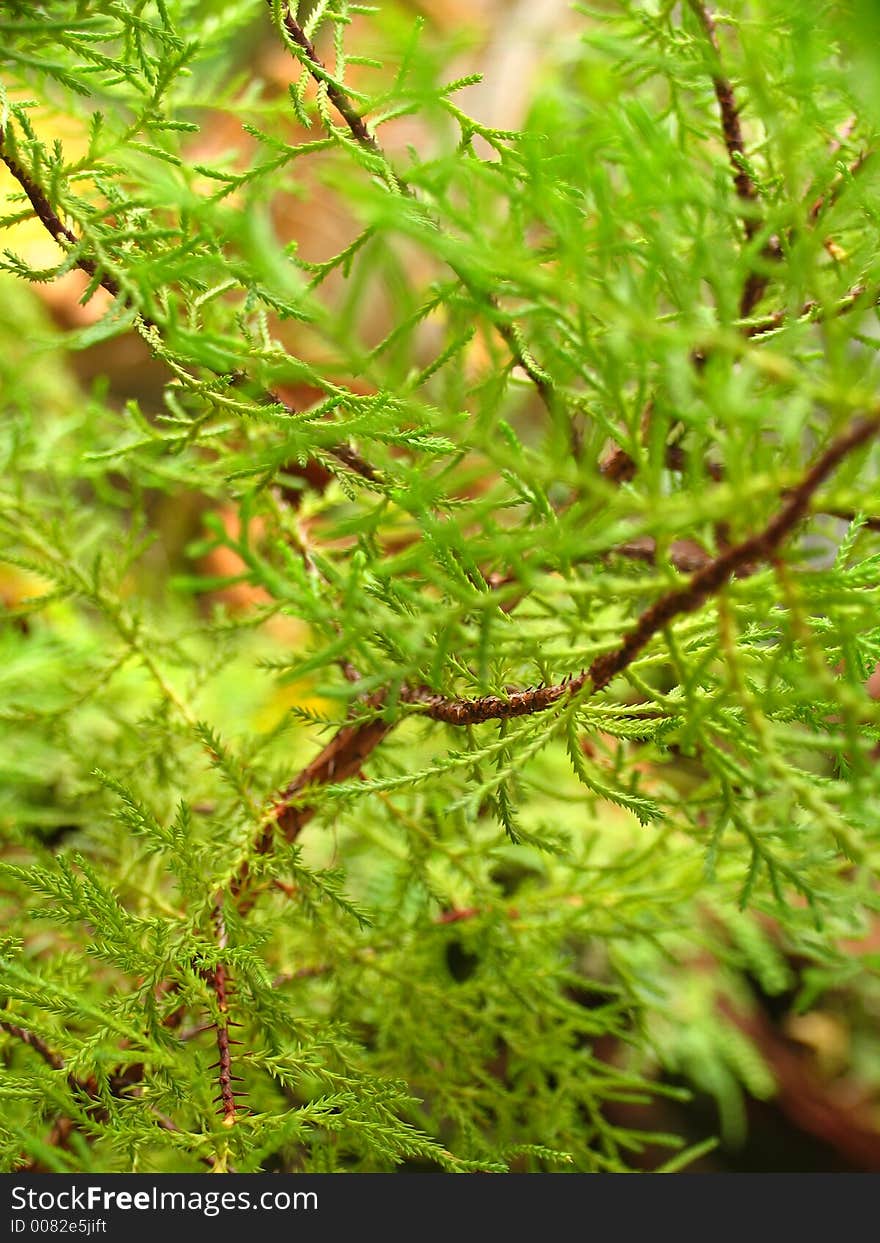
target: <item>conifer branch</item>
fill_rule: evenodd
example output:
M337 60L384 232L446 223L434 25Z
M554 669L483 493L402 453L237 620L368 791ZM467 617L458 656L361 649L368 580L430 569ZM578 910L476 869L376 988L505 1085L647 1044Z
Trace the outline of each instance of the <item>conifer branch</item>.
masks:
M105 271L99 272L97 263L81 252L81 242L63 222L40 187L9 151L5 131L0 127L0 158L21 187L31 204L38 219L63 250L73 249L76 253L76 266L92 279L97 278L101 286L115 298L120 296L121 289L117 281Z
M695 610L725 585L738 569L751 563L769 560L789 533L808 512L811 498L817 489L847 455L874 437L880 429L880 412L854 420L828 447L799 483L790 490L782 506L761 531L731 547L695 574L686 586L668 593L643 613L634 628L615 651L602 655L591 665L588 676L595 691L601 690L631 663L648 642L675 617Z
M287 34L302 52L302 60L316 82L326 88L328 97L345 123L358 145L381 158L393 186L410 197L415 197L405 178L395 172L387 155L358 112L350 96L331 76L311 41L290 10L289 3L282 4L282 22ZM543 403L552 415L556 402L555 387L550 377L542 370L521 340L516 326L506 318L503 309L494 294L479 290L457 264L448 260L450 268L475 298L488 304L494 313L492 322L507 346L514 361L530 379ZM267 0L270 9L274 8L273 0Z
M99 270L95 261L81 253L82 242L62 221L41 188L30 175L7 150L4 131L0 128L0 158L23 190L30 202L38 219L63 250L72 249L75 253L75 265L92 279L97 279L101 287L115 298L122 298L121 286L110 274ZM380 473L348 444L337 444L328 447L327 452L348 469L370 482L378 482ZM277 404L292 412L291 406L274 391L268 391L265 397L273 404ZM159 329L159 325L148 316L139 312L141 321L148 327Z
M292 13L288 5L284 4L282 10L282 21L289 38L301 49L306 67L319 85L323 85L330 101L345 123L359 145L379 156L387 165L387 160L375 137L370 131L348 94L332 77L318 54L313 43ZM273 0L268 0L269 8L273 8Z
M757 187L744 165L745 147L737 101L732 82L722 71L721 52L714 16L703 0L686 0L702 29L715 64L712 74L712 83L719 109L723 139L732 171L736 194L747 207L743 224L746 241L750 241L760 228L760 223L752 208L758 198ZM613 448L600 466L600 473L612 483L629 482L635 475L637 465L629 452L618 445ZM747 276L740 300L740 317L747 318L763 296L767 283L766 277L752 271ZM703 349L697 348L691 352L691 363L699 370L704 366L707 355ZM643 411L642 424L644 431L653 411L652 400ZM765 249L765 255L778 255L778 243Z
M743 542L697 570L689 585L664 597L644 613L619 648L598 658L588 670L573 674L557 684L470 699L442 696L425 687L402 687L398 693L399 701L435 720L454 725L467 725L543 712L566 697L580 691L590 680L594 690L600 690L632 661L655 634L677 615L696 609L741 567L767 557L806 511L809 496L844 455L874 433L875 421L866 419L833 444L802 483L791 491L778 515L761 534ZM270 851L277 829L291 843L315 814L316 805L295 803L306 789L348 779L357 772L395 724L378 716L371 720L343 727L279 797L274 816L256 844L257 854ZM39 221L62 247L79 248L80 242L52 207L44 192L8 151L0 131L0 156L27 196ZM225 1122L235 1117L235 1099L232 1091L228 1025L217 1025L222 1110ZM347 467L371 481L377 477L374 468L346 445L334 446L331 451ZM221 965L213 974L211 982L223 1015L228 1009L226 970ZM866 290L856 285L834 310L841 315L859 304ZM244 864L231 889L241 905L246 900L248 869ZM778 315L746 328L748 336L758 336L783 322ZM721 89L726 134L739 134L732 126L731 94ZM651 554L646 546L631 544L617 550L623 555L643 558ZM98 282L116 298L122 290L111 276L102 272ZM95 278L98 266L86 256L78 255L75 262L89 276ZM679 557L673 548L672 561L683 569L694 562L689 548ZM378 693L367 706L378 712L385 704L386 694ZM340 110L356 138L360 129ZM800 314L813 314L815 304L807 303Z
M375 716L367 721L343 726L319 753L279 795L268 821L254 843L254 853L261 856L272 852L277 830L285 842L292 844L317 812L317 805L313 802L298 805L294 802L304 791L347 780L356 774L371 754L397 723ZM246 912L253 903L250 865L245 859L229 887L240 913ZM379 710L384 703L385 693L381 692L367 700L368 709Z
M853 286L832 306L824 307L812 298L802 304L792 322L797 323L823 323L835 318L846 315L865 306L876 305L880 302L880 288L870 288L861 282ZM785 311L778 310L769 315L742 326L742 331L747 338L759 338L782 327L789 321Z
M697 570L685 586L672 590L648 607L615 649L598 657L587 670L568 675L560 683L469 699L438 694L425 687L400 687L396 700L419 710L420 714L453 726L465 726L541 713L590 685L592 694L602 690L635 660L650 641L677 617L698 610L708 598L722 589L739 570L774 557L780 545L809 511L811 497L846 456L875 437L880 429L880 411L856 419L832 441L799 483L787 491L782 505L761 531L732 546ZM257 854L270 853L277 826L286 842L293 842L317 812L316 802L295 803L301 795L322 785L346 780L356 773L397 723L377 716L366 722L344 726L279 796L269 822L254 845ZM240 909L248 909L255 897L248 885L250 871L245 861L231 887ZM376 692L365 706L379 713L388 701L388 692Z
M230 1128L235 1125L237 1116L236 1095L232 1087L234 1079L232 1071L229 1007L229 994L230 982L228 970L224 963L220 962L204 975L215 996L219 1017L215 1025L218 1060L215 1066L218 1071L219 1094L216 1099L220 1106L218 1113L222 1114L224 1127ZM227 933L221 902L218 898L213 916L218 945L221 951L227 948Z
M684 3L685 58L707 89L680 98L675 134L656 92L679 95L665 18L640 26L627 4L530 111L520 143L466 115L448 99L474 75L438 85L436 50L402 49L397 17L375 16L399 71L367 95L348 23L362 4L271 0L276 42L292 68L295 127L285 95L241 83L244 27L180 0L167 0L145 24L131 6L24 7L4 16L10 99L64 107L76 157L34 134L25 102L0 119L0 159L17 185L2 227L22 231L0 267L39 286L63 273L112 310L70 308L62 283L41 298L78 332L46 349L44 308L7 279L0 519L5 694L0 717L15 733L0 791L9 840L0 871L11 953L3 956L0 1044L13 1072L0 1139L4 1168L230 1170L367 1170L424 1163L446 1170L621 1170L653 1161L628 1107L676 1065L691 1082L715 1084L725 1120L737 1113L735 1094L773 1090L746 1037L768 1044L718 1000L752 983L784 1002L813 961L831 978L838 963L877 950L878 929L864 942L876 865L880 684L877 656L874 475L880 456L880 405L840 363L862 341L880 292L865 262L833 293L823 241L840 274L876 243L875 176L859 183L846 51L854 25L832 5L816 16L817 37L842 51L825 64L791 51L803 0L742 8L748 75L713 0ZM322 239L335 251L304 287L278 268L277 228L290 232L288 189L315 152L334 151L375 185L339 184ZM462 128L457 150L399 158L382 137L432 100ZM596 394L595 432L621 418L580 497L552 454ZM582 74L623 64L623 98L571 141ZM709 329L675 311L683 287L733 292L733 316ZM367 193L400 254L338 239ZM747 100L734 95L761 81L781 110L753 165ZM762 286L778 272L770 219L798 263L795 301ZM164 374L118 337L142 305L157 321L143 336ZM366 355L356 335L379 281L386 332ZM809 170L786 205L762 183L764 165ZM633 1034L663 1060L636 1077L613 1053ZM554 54L532 31L524 0L515 33L527 60ZM682 999L681 980L708 946L718 970ZM475 208L491 201L511 250L499 257ZM512 841L555 850L549 871L527 850L500 851L493 819ZM338 477L346 496L310 505L299 489L325 490ZM729 275L705 243L729 227ZM344 809L342 840L305 841ZM282 320L307 353L283 355L274 338ZM538 395L552 408L554 435L536 435ZM48 267L27 250L32 227L50 243ZM506 88L525 66L504 59L492 76ZM848 971L837 982L857 1004L867 984ZM500 157L486 165L470 139L483 133ZM774 903L781 936L765 944L764 914ZM248 35L269 31L265 6L255 6ZM472 353L475 317L489 355ZM449 257L449 279L424 288ZM803 348L828 334L831 354Z
M811 205L807 217L809 225L815 225L823 214L836 203L841 193L851 179L875 157L876 153L873 149L869 148L859 153L850 163L845 173L838 176L828 190L816 198Z
M54 1070L62 1070L64 1066L64 1059L60 1055L53 1051L43 1039L27 1029L6 1020L0 1020L0 1029L31 1048Z
M0 1020L0 1029L34 1050L53 1070L64 1071L66 1063L65 1058L50 1047L47 1042L28 1029L7 1020ZM141 1081L144 1075L144 1065L135 1064L109 1076L108 1088L112 1096L119 1097L128 1089ZM72 1133L78 1128L71 1118L62 1115L55 1120L46 1142L47 1147L68 1147ZM97 1102L101 1099L98 1084L94 1076L84 1080L68 1073L67 1082L72 1092ZM179 1133L179 1129L173 1121L153 1108L151 1111L162 1129ZM100 1106L92 1106L89 1111L96 1117L103 1117L105 1112ZM31 1172L37 1172L40 1163L34 1162L24 1168Z
M719 108L723 136L733 174L733 180L737 195L746 204L753 204L758 198L757 189L743 162L746 155L739 110L732 82L722 72L721 53L714 16L706 4L699 0L688 0L688 4L702 28L716 63L716 68L712 75L712 82ZM745 216L744 228L749 241L759 228L758 221L751 212Z
M746 154L738 104L732 82L723 72L720 47L714 16L703 0L687 0L702 29L717 65L711 77L720 114L722 133L732 170L736 194L746 207L743 223L746 240L751 241L761 228L761 221L752 208L758 199L757 187L745 164ZM747 276L740 300L740 315L744 318L750 315L767 290L768 278L765 274L752 270ZM780 258L781 250L778 238L771 238L762 249L762 259L771 261Z
M869 289L864 283L856 283L833 305L826 308L814 299L805 300L794 317L793 322L823 323L869 304L876 305L880 302L880 288ZM742 170L738 158L745 150L732 86L727 79L719 78L716 87L726 144L735 170ZM814 224L822 213L834 203L849 179L868 163L875 153L871 148L860 154L850 165L847 176L839 177L829 191L814 201L808 214L809 224ZM620 446L615 446L600 465L600 472L609 482L622 483L633 479L637 465L629 452ZM739 329L746 338L758 339L783 327L790 318L784 310L777 310L755 321L741 324ZM767 278L752 271L747 279L740 302L740 318L746 321L766 290ZM714 19L708 9L697 0L687 1L697 15L716 53L720 55ZM737 183L737 191L743 199L754 199L757 191L747 174L743 173L744 181ZM698 347L690 356L694 365L700 369L707 360L707 350ZM779 259L780 254L778 240L773 238L765 250L765 258ZM674 459L677 446L667 447L667 465L676 470ZM650 416L652 407L649 403L643 416L643 428ZM747 225L756 223L749 218Z

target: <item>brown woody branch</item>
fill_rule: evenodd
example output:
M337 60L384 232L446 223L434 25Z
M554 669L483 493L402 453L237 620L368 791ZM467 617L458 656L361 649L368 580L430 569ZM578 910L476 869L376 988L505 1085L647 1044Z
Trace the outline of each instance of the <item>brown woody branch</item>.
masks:
M237 1078L232 1074L231 1045L235 1042L230 1039L229 998L230 979L226 965L221 962L204 973L204 977L215 996L219 1017L215 1024L218 1059L212 1068L218 1070L219 1094L216 1101L220 1106L218 1113L223 1114L223 1126L229 1128L235 1126L237 1115L236 1094L231 1085ZM219 949L224 950L227 945L227 937L221 901L217 900L214 911L214 923Z
M701 569L711 560L710 554L696 541L689 539L680 539L672 542L668 549L668 558L671 565L681 573L692 573ZM651 537L646 536L627 541L612 550L613 554L652 565L657 559L657 542Z
M53 1070L60 1070L64 1068L64 1060L60 1055L53 1051L43 1039L27 1029L5 1020L0 1020L0 1029L34 1050Z
M375 137L370 132L350 97L330 76L313 43L290 11L289 6L285 5L282 21L286 31L292 41L302 50L310 73L326 89L328 98L342 118L358 144L385 159L384 155ZM268 0L271 9L273 0Z
M823 508L822 512L828 516L837 518L850 523L854 522L857 518L861 518L864 529L874 532L880 532L880 517L874 516L857 514L856 511L837 508ZM871 697L878 698L875 694Z
M714 17L702 0L688 0L688 4L702 28L717 66L712 74L712 82L719 108L723 138L732 170L736 194L747 207L743 222L746 240L751 241L761 227L760 220L752 209L758 198L757 188L744 163L746 154L738 106L732 82L722 72L720 47ZM747 277L740 300L740 315L747 318L761 300L768 284L768 278L765 274L752 270ZM779 258L781 249L778 238L772 238L762 249L762 259L772 261Z
M788 494L781 507L762 531L731 547L695 574L686 586L668 593L642 614L634 628L615 651L599 657L588 671L595 691L602 689L620 672L628 666L656 633L665 627L675 616L697 610L709 596L717 592L741 567L771 558L788 534L808 512L811 498L818 488L848 454L875 436L880 428L880 413L874 412L871 416L854 420L846 430L836 437L804 477Z
M702 568L710 558L701 546L690 540L673 541L669 551L669 560L676 569L687 572ZM650 537L641 537L613 549L613 553L652 564L656 558L656 542ZM816 513L850 522L860 518L865 529L880 533L880 516L861 514L855 510L823 505L815 509ZM687 453L679 446L673 446L667 453L667 469L680 472L687 469ZM707 476L717 483L725 478L724 468L717 462L710 459L704 461L702 469ZM791 494L791 489L782 489L781 496L785 497Z
M271 854L277 830L286 842L293 843L318 810L315 803L295 804L295 800L306 790L346 780L356 775L369 756L396 724L377 716L367 721L343 726L319 753L280 794L274 806L270 820L255 841L254 850L257 855ZM254 898L249 862L245 860L231 883L231 891L240 913L248 910ZM384 691L368 699L366 706L373 709L381 709L386 697Z
M722 589L736 573L756 563L772 559L787 536L808 513L812 496L843 459L880 432L880 410L855 420L835 438L798 483L786 492L782 505L761 531L730 547L698 569L684 586L670 591L642 612L633 628L612 651L598 657L587 670L567 676L560 683L471 699L445 696L424 687L401 687L397 692L397 701L416 708L422 716L460 727L540 713L591 685L592 694L600 691L629 666L654 637L677 617L698 610L708 598ZM276 829L280 829L284 840L292 843L317 812L317 802L299 802L305 792L353 777L397 723L377 715L369 720L344 726L278 797L270 820L254 845L258 855L272 851ZM239 910L248 910L255 898L246 861L231 885ZM373 694L364 706L379 713L389 700L387 691Z
M702 28L715 59L716 68L712 75L713 86L720 112L723 137L733 172L733 180L737 195L745 203L754 203L757 199L757 188L743 165L745 150L739 112L732 83L721 71L721 54L714 17L708 7L699 0L688 0L688 4ZM757 219L750 212L744 220L744 228L748 239L754 236L759 226Z

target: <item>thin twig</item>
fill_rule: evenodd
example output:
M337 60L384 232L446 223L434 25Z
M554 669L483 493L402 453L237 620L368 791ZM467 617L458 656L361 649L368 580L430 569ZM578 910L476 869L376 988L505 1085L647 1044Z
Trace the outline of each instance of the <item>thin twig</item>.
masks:
M721 53L713 14L701 0L688 0L688 4L702 28L715 59L716 68L712 75L712 81L720 113L723 137L733 172L733 180L737 195L745 203L753 203L758 199L757 187L742 163L746 154L736 97L731 81L721 71ZM751 239L760 227L758 219L751 212L745 216L744 227L747 238Z
M798 323L823 323L829 320L846 315L855 310L868 305L876 305L880 299L880 288L869 289L866 285L859 283L850 288L836 303L829 307L822 307L814 298L804 302L793 319L789 321L785 312L780 310L744 326L741 331L747 338L759 338L784 326L787 322Z
M53 1070L64 1071L66 1063L64 1057L52 1049L43 1039L24 1027L5 1020L0 1020L0 1029L34 1050ZM106 1110L99 1104L101 1095L96 1077L92 1076L84 1080L68 1073L67 1082L70 1090L75 1094L84 1096L93 1102L89 1107L90 1114L96 1119L106 1119ZM119 1098L144 1078L144 1067L142 1063L135 1063L108 1076L107 1085L110 1095ZM78 1128L76 1122L70 1118L62 1115L55 1119L46 1141L48 1147L65 1148L69 1147L71 1136ZM151 1106L150 1110L164 1130L180 1133L180 1129L172 1120ZM22 1172L38 1172L41 1166L37 1160L22 1168Z
M27 1029L5 1020L0 1020L0 1029L34 1050L53 1070L62 1070L65 1064L63 1057L52 1050L43 1039Z
M289 6L285 5L282 19L284 27L292 41L302 50L310 72L320 85L324 85L329 99L346 124L358 144L378 155L387 163L381 148L355 107L350 97L332 78L310 39L291 12ZM267 1L272 9L272 0Z
M738 107L732 81L722 72L721 53L714 17L708 6L700 0L688 0L688 4L703 30L715 61L712 82L719 108L723 138L732 170L736 194L746 207L743 224L746 240L751 241L761 228L761 219L753 209L759 198L757 187L745 164L746 153ZM744 318L750 315L765 293L769 277L765 274L752 269L747 276L740 300L740 315ZM761 258L769 263L780 258L781 251L780 239L773 237L762 248Z
M810 207L807 218L810 225L814 225L822 214L836 203L842 191L853 177L870 162L876 153L871 149L866 149L857 156L849 165L845 173L838 176L827 191L817 197Z
M750 241L760 228L760 222L752 207L758 198L757 187L744 166L745 147L733 83L722 73L720 48L714 17L702 0L686 0L703 31L714 61L712 83L719 109L723 139L731 166L736 194L747 207L743 223L746 240ZM636 464L631 454L621 446L616 445L598 467L604 478L613 483L629 482L636 474ZM747 277L740 300L740 317L747 318L763 296L767 283L766 277L752 270ZM706 353L699 348L691 352L690 361L698 371L706 364ZM653 411L653 401L649 401L642 416L642 433L644 437ZM765 257L776 257L778 243L765 246Z
M880 428L880 413L874 412L871 416L854 420L829 446L798 484L792 488L782 505L762 531L731 547L695 574L686 586L668 593L643 613L634 628L615 651L600 656L591 666L588 675L595 691L603 689L613 678L630 664L655 634L664 628L675 616L694 611L711 595L723 587L740 567L755 562L768 560L789 533L807 513L812 495L848 454L875 436Z
M118 282L109 274L99 269L95 261L81 253L82 242L63 222L40 187L29 174L7 150L5 130L0 129L0 158L21 187L31 204L37 217L49 233L65 252L74 251L76 266L115 298L123 298L123 292ZM349 470L370 482L380 481L380 473L348 444L337 444L328 447L327 453L335 458ZM274 391L267 391L265 399L292 412L291 406ZM159 330L159 324L139 311L140 320L147 326Z
M0 127L0 158L23 190L30 202L36 215L46 229L65 251L71 248L79 252L82 243L61 220L43 191L7 149L5 131ZM106 272L99 272L97 262L80 253L76 253L75 265L92 279L97 279L100 285L115 298L121 296L121 288L115 279Z
M292 13L288 4L284 4L282 14L283 27L302 54L301 59L319 86L324 85L328 98L344 121L356 142L367 151L380 157L393 185L403 193L415 197L406 180L394 171L390 160L376 138L370 131L347 92L333 80L311 41ZM555 388L550 378L538 365L519 338L516 327L508 321L500 304L493 294L477 289L465 273L451 261L447 260L449 266L461 282L474 296L488 304L496 314L493 322L515 362L528 376L546 407L552 414L555 404ZM273 0L266 1L273 9Z
M229 969L221 962L205 973L205 978L214 993L219 1014L219 1018L215 1023L218 1060L214 1067L218 1069L219 1095L216 1100L220 1105L218 1112L222 1114L224 1127L230 1128L235 1125L237 1118L236 1094L231 1086L234 1080L232 1073L229 1009ZM213 916L218 947L221 951L227 948L227 933L222 907L222 899L218 899L214 909Z

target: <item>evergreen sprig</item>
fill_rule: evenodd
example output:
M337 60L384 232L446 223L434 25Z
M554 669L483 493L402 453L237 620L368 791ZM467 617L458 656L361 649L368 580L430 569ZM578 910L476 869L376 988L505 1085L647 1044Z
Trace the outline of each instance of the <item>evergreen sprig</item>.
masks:
M851 11L776 0L715 14L702 2L575 9L562 39L531 47L537 76L524 114L481 118L478 66L448 82L449 40L401 7L374 12L350 3L203 6L184 0L77 4L7 5L0 19L0 158L5 169L0 448L1 730L0 1161L31 1170L622 1170L642 1167L658 1144L676 1149L662 1168L679 1169L708 1151L654 1125L651 1102L693 1089L716 1097L723 1138L743 1139L746 1097L769 1098L777 1085L756 1036L761 997L874 996L876 959L849 949L877 920L880 580L875 319L880 281L875 158L880 88ZM41 304L48 284L75 292L54 323Z

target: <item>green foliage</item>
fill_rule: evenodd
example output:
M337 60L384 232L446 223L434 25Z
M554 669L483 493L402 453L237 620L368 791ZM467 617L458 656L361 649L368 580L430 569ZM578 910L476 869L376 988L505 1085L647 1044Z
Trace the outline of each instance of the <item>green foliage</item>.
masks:
M325 64L319 69L285 26L285 3L6 3L0 16L3 151L67 229L51 268L25 181L8 176L0 316L0 732L0 950L0 1157L5 1168L102 1171L620 1170L639 1167L647 1145L669 1145L671 1171L704 1150L632 1122L633 1106L692 1087L717 1098L724 1137L743 1137L746 1095L772 1096L774 1075L734 1016L794 989L797 959L806 1007L837 988L872 997L878 959L842 947L868 932L877 904L880 711L863 686L880 657L877 453L870 447L844 456L771 562L760 559L660 628L605 690L589 682L518 718L445 723L428 707L560 684L615 649L649 605L687 582L680 542L708 561L765 527L833 436L876 407L880 229L873 162L880 89L848 5L732 0L712 47L695 6L623 1L570 13L565 40L532 52L537 74L527 115L511 130L485 125L466 101L478 75L443 80L458 47L403 6L316 2L299 19ZM40 306L41 285L64 275L78 281L86 318L64 330ZM726 148L713 83L720 73L735 86L746 154ZM347 729L371 740L357 764L308 769ZM231 1033L237 1103L218 1102L217 1031ZM113 366L121 348L135 353L147 382ZM289 90L265 68L288 55ZM606 466L615 450L631 466L618 479Z

